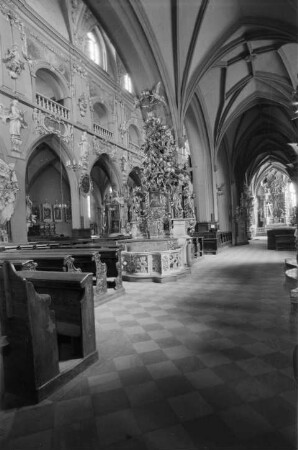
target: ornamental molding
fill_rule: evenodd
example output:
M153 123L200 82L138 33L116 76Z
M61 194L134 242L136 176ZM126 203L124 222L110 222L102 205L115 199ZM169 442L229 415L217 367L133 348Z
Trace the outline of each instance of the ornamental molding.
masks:
M32 117L34 124L34 132L43 136L49 134L54 134L60 137L64 142L69 143L73 140L73 125L70 124L60 119L49 114L43 112L37 108L33 108Z
M42 38L41 36L36 33L32 31L30 31L30 36L31 36L36 40L44 47L51 51L53 53L61 58L61 51L60 51L54 47L49 44L48 43L48 42L43 39ZM64 57L62 57L63 61L68 63L69 65L70 61L68 58Z
M78 61L73 62L72 67L73 71L81 76L81 78L85 79L87 77L88 73L86 69L85 70L84 65L81 60L76 60Z
M90 100L87 94L86 93L82 93L78 99L78 104L80 112L81 117L85 117L89 106L90 109Z

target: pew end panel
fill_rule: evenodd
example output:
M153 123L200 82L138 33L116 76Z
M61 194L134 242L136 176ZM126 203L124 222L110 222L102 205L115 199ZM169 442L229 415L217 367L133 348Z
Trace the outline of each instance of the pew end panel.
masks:
M84 358L96 351L95 329L94 306L94 300L92 274L88 273L72 272L39 272L21 271L22 276L31 281L38 293L46 293L51 296L54 310L56 315L57 331L59 335L71 337L79 339L79 343L77 344L79 356Z
M3 367L5 392L27 402L36 402L43 398L43 388L51 379L55 379L59 373L57 334L55 320L55 314L52 308L50 295L41 295L35 291L33 284L29 282L18 274L9 262L2 267L0 285L6 284L5 293L9 292L9 296L1 296L1 333L7 337L8 345L3 352Z

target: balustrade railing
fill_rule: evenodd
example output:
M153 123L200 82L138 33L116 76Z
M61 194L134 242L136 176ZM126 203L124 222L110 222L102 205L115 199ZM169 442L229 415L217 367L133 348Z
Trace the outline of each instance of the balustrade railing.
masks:
M93 126L93 130L94 134L95 134L109 140L112 140L113 136L113 132L103 127L96 123L94 123Z
M62 105L39 93L36 93L36 102L38 106L44 109L49 112L49 113L62 118L63 119L69 120L70 118L70 110Z

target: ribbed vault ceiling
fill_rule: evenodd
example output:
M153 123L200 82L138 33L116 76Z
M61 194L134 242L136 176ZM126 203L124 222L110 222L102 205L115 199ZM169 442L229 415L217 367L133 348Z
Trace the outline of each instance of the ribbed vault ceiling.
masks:
M203 113L204 123L209 140L208 146L215 161L217 152L221 150L223 143L228 150L238 183L242 182L245 175L250 179L265 166L272 163L286 171L293 177L295 173L290 166L297 155L287 142L297 142L297 130L295 122L291 120L291 95L297 83L298 52L297 47L298 27L298 0L85 0L87 4L109 35L131 75L137 93L146 88L150 88L161 79L170 108L172 120L178 130L182 133L183 124L187 117L189 107L199 107Z

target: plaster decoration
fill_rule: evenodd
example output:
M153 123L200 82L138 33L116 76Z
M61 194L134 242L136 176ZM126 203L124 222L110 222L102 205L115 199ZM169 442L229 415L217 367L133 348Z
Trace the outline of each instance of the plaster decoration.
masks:
M17 46L17 45L14 44L11 48L7 50L2 60L5 64L8 71L12 79L17 79L18 77L25 68L25 64L24 63L21 59Z
M75 25L76 19L78 14L79 0L71 0L71 15L72 21Z
M8 164L0 159L0 225L5 225L11 218L14 212L17 193L19 189L16 174L14 169L15 163Z
M102 139L99 138L94 135L93 135L92 139L93 149L93 153L97 155L100 155L104 153L111 154L113 148L111 144L107 141L102 138Z
M69 143L73 140L73 126L70 124L43 112L37 108L34 108L33 111L32 116L35 127L35 133L42 135L50 134L54 134L60 137L64 142Z
M124 139L124 137L128 130L126 124L126 122L124 122L119 125L119 129L122 140Z
M74 44L79 48L82 50L84 49L85 45L84 45L85 43L86 35L78 32L75 32L74 35Z
M87 70L82 67L82 63L81 61L79 62L74 62L72 66L74 72L79 74L82 78L86 78L87 76Z
M146 255L136 255L138 256L133 256L134 263L135 273L148 273L148 256Z
M85 117L90 102L89 101L88 97L84 92L78 99L78 107L79 105L80 113L81 117Z
M89 146L87 133L88 132L84 131L81 136L81 140L79 144L80 152L79 166L84 170L86 171L88 169L89 159Z
M17 27L22 31L23 31L24 25L22 21L21 21L13 10L14 9L11 9L15 7L14 3L10 0L2 0L0 3L0 12L5 16L8 21L9 19L10 24Z
M82 173L80 177L79 184L80 191L83 196L85 197L93 190L93 186L91 178L89 174L87 173Z

